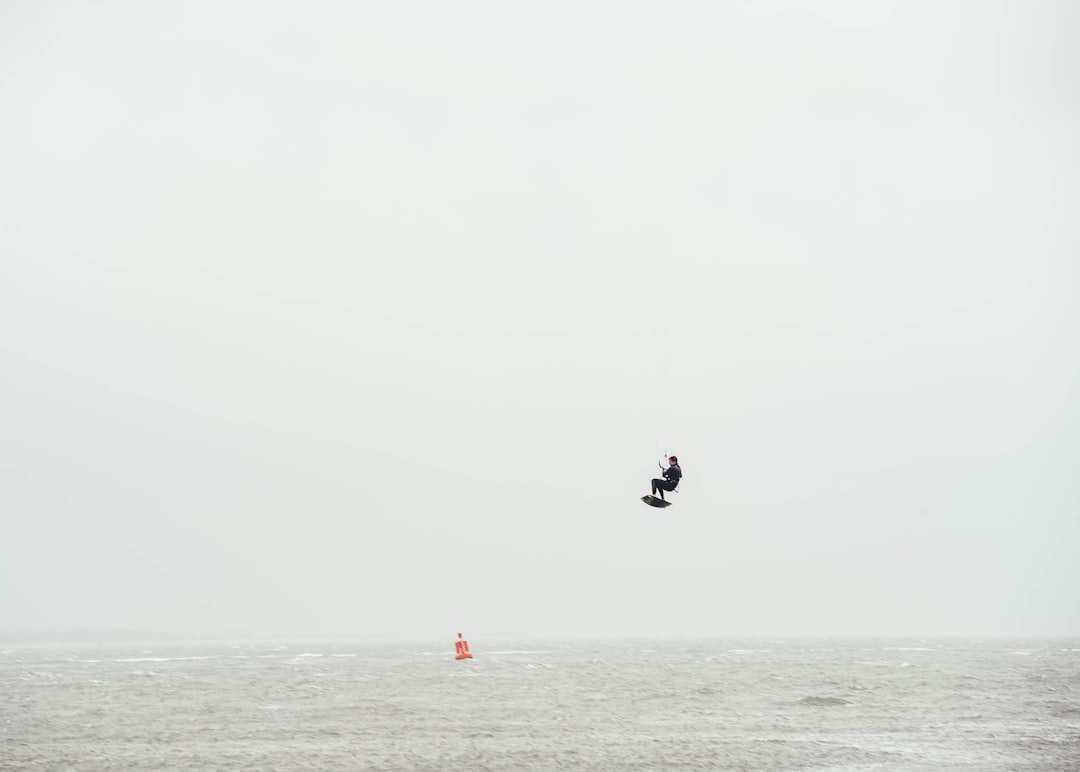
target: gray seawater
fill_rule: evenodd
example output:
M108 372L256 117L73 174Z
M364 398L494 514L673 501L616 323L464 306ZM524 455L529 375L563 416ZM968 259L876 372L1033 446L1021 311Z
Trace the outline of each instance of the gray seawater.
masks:
M0 653L0 768L12 770L1080 770L1080 641L868 641L470 642L476 659L456 663L450 637L444 647L426 643L209 643L73 646L9 646Z

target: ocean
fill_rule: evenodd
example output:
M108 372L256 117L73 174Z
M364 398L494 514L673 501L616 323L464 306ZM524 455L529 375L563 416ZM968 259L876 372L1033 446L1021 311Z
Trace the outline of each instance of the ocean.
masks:
M455 662L452 634L443 642L205 642L79 645L0 645L0 770L758 770L1080 770L1080 640L801 641L733 640L684 641L469 641L475 659Z

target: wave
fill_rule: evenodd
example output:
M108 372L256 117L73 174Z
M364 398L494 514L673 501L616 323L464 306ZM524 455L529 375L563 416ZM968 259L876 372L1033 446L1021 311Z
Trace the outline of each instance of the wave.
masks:
M832 697L806 696L801 699L800 703L807 705L818 706L831 706L848 705L853 704L848 701L841 698Z

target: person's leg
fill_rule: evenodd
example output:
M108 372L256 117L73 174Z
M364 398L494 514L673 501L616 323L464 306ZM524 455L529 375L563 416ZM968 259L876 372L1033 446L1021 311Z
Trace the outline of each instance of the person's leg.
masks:
M654 478L651 482L652 486L652 495L656 495L665 481L661 479ZM661 491L661 499L663 497Z

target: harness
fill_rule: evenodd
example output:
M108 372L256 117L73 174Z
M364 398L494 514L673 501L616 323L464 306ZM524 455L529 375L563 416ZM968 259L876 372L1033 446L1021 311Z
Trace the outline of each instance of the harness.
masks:
M675 486L671 490L666 492L672 493L676 493L679 489L680 484L681 486L682 474L675 480ZM662 472L663 472L662 476L670 482L671 478L666 475L670 468L665 470L661 465Z

